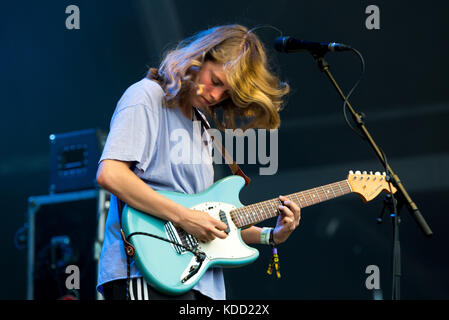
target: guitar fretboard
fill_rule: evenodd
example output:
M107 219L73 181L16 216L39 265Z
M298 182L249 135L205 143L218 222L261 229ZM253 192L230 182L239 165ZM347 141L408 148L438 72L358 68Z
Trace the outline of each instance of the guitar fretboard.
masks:
M274 217L279 215L279 206L281 203L278 198L268 200L256 203L236 209L232 210L230 214L235 225L239 228L244 228L248 226L256 224L260 222ZM291 200L298 204L302 208L339 197L351 193L352 190L347 180L333 183L291 194L285 196Z

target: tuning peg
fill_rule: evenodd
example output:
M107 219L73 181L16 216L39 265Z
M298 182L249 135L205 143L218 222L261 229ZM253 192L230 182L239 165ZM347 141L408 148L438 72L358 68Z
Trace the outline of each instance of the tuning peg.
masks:
M357 174L361 174L361 171L358 170L354 173Z
M370 171L370 175L373 175L373 171Z
M349 174L354 174L353 170L349 170Z
M386 176L386 172L383 172L382 175L385 176Z
M363 171L363 174L366 175L367 173L367 171Z
M380 172L376 172L375 175L379 176L380 174Z

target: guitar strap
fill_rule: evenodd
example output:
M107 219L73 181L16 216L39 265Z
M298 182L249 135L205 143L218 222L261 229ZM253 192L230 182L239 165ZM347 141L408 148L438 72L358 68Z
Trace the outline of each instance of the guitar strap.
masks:
M244 178L245 182L245 186L246 186L250 183L251 179L244 174L244 173L238 165L232 158L228 153L225 148L218 139L214 139L214 136L211 136L211 137L216 148L220 153L225 160L225 161L229 166L231 170L231 171L234 175L238 175ZM210 126L203 116L198 110L197 108L193 108L196 116L201 121L203 126L206 130L210 129Z

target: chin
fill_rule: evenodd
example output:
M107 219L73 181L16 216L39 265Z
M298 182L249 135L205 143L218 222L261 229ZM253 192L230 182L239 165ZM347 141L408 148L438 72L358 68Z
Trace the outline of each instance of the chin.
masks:
M200 105L196 107L198 109L203 112L207 110L208 106Z
M197 100L196 107L200 109L203 109L208 107L209 105L208 103L204 101L201 97L198 97Z

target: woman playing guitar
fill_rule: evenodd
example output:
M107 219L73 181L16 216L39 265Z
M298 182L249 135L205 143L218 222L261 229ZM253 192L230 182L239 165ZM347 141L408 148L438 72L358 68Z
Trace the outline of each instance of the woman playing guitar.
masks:
M210 268L193 289L179 296L169 296L155 290L143 279L134 263L130 263L130 282L127 281L127 259L120 230L119 209L119 199L133 208L171 222L204 243L225 236L226 224L201 211L189 209L159 194L156 190L174 191L188 194L199 193L213 184L214 175L211 161L174 163L172 151L176 143L170 134L182 128L194 140L193 121L198 120L194 108L213 119L219 129L230 128L234 129L236 120L243 120L243 128L256 128L277 129L280 123L279 112L284 97L289 91L288 85L280 81L268 68L266 55L263 45L255 33L240 25L226 25L208 29L180 42L178 46L167 54L158 68L149 70L146 77L129 87L118 102L110 124L110 131L101 157L96 179L100 186L111 192L111 204L107 218L98 279L98 290L108 299L226 299L222 268ZM280 195L280 213L275 229L253 226L241 232L242 240L248 244L266 243L273 242L277 244L283 243L300 223L300 206ZM192 140L191 153L211 155L210 144ZM218 120L217 109L222 113L222 119Z

